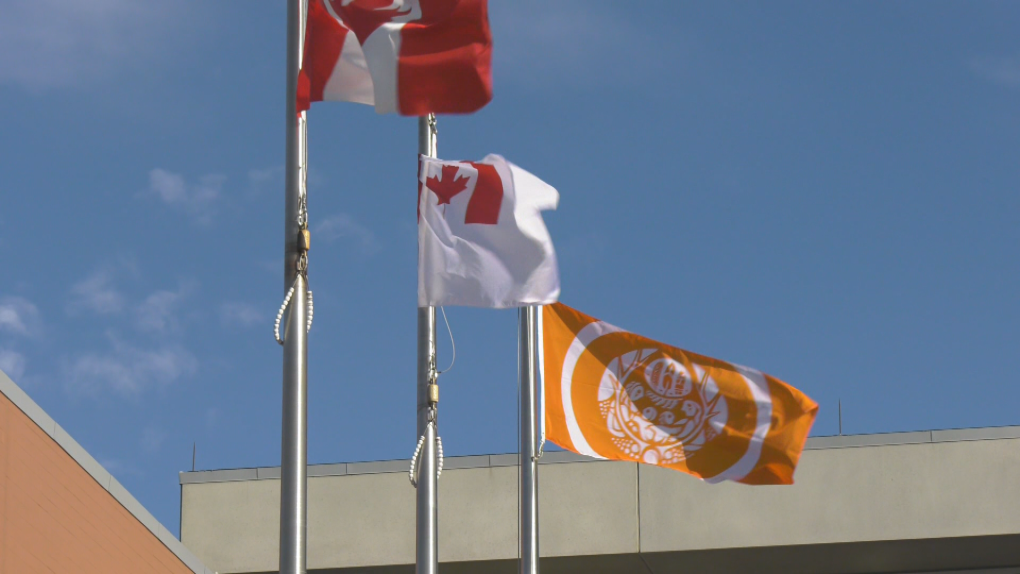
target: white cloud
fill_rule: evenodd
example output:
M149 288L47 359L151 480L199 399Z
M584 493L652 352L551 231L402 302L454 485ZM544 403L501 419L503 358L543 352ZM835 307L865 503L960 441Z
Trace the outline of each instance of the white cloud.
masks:
M380 246L373 232L357 222L348 214L340 213L326 218L314 225L313 230L313 241L320 237L327 242L334 241L341 238L349 238L355 242L363 254L370 255L378 251Z
M126 396L136 396L153 389L160 389L195 373L199 367L195 356L179 343L182 332L181 305L196 288L195 282L182 282L176 290L164 289L154 291L137 303L124 296L114 285L114 278L125 273L133 274L137 280L137 271L127 261L118 265L102 268L71 288L72 297L67 308L70 313L86 310L100 314L119 314L114 320L118 329L129 325L139 332L149 334L152 338L122 339L115 330L107 330L109 346L106 350L74 354L64 357L61 364L67 391L73 394L97 395L111 393Z
M41 330L41 321L39 312L35 305L26 299L18 297L5 297L0 299L0 331L22 336L37 336Z
M263 322L265 318L258 308L250 304L238 302L228 302L221 305L220 310L220 316L222 324L226 326L232 326L249 327Z
M135 310L137 328L142 331L161 333L179 330L179 322L176 313L179 303L194 290L193 284L184 284L176 291L160 290L149 295Z
M69 389L75 392L95 395L108 390L126 396L136 396L152 388L164 387L184 377L192 375L197 371L198 362L192 354L178 345L167 345L152 349L142 349L126 343L111 335L112 351L105 353L90 353L77 356L64 367Z
M200 177L197 183L187 183L182 175L157 168L150 171L149 176L149 192L157 196L166 204L185 211L199 223L204 224L210 224L215 213L215 203L220 197L223 184L226 180L225 176L217 174L211 174Z
M113 286L113 276L109 270L99 270L80 282L71 287L71 293L72 297L67 309L70 313L86 310L101 314L119 313L124 308L124 299L120 292Z
M167 50L166 39L171 34L179 34L177 14L180 2L138 2L134 0L89 0L83 1L41 0L0 0L0 84L14 84L33 90L72 86L99 79L132 66L150 65Z
M15 351L4 349L0 349L0 370L13 380L18 381L25 373L27 361L23 355Z
M972 70L980 76L994 83L1013 88L1020 88L1020 56L1015 57L986 57L974 59L970 63Z

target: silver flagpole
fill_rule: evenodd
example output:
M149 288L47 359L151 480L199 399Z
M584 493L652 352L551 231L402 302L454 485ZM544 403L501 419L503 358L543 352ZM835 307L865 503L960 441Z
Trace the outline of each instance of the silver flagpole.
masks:
M306 574L307 487L307 326L307 217L305 195L306 126L304 113L299 118L296 113L296 94L307 7L306 0L287 0L287 59L285 192L286 196L284 291L293 289L284 330L280 529L280 574Z
M417 469L416 514L416 574L438 574L438 510L436 429L435 420L438 397L438 387L430 388L436 378L436 316L434 306L418 308L417 331L417 435L424 438ZM419 138L419 154L436 158L437 150L435 115L419 118L418 132Z
M521 574L539 574L538 488L538 480L536 450L537 446L537 406L538 340L537 313L541 311L538 306L533 305L520 308L519 314L520 440L519 467L520 471L519 546Z

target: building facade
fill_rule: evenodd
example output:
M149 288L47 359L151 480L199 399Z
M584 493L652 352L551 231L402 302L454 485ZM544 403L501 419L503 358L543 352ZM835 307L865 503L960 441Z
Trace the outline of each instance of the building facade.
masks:
M540 546L543 573L732 573L737 572L834 574L919 572L1020 573L1020 427L990 428L811 438L802 457L793 486L751 487L733 483L710 485L675 471L631 463L598 461L563 452L547 452L540 463ZM314 573L411 573L414 559L414 491L407 478L408 460L310 466L308 488L308 567ZM182 473L182 540L207 564L223 573L264 573L278 569L280 468L252 468ZM512 573L517 571L517 454L447 458L439 484L440 561L443 573Z
M129 492L17 386L0 371L0 574L67 573L98 574L127 573L178 574L214 574L138 503Z

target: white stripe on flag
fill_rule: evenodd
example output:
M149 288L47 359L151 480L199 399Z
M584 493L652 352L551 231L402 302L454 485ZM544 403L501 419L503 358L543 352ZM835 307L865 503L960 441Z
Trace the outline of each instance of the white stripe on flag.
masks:
M391 22L382 25L369 36L363 45L363 50L374 85L375 107L377 113L381 114L398 112L398 88L397 84L402 30L404 23L397 23Z
M364 53L354 33L349 31L345 37L341 53L333 70L324 87L324 100L334 100L346 101L370 105L374 104L374 93L372 77L368 70Z
M605 458L594 451L585 438L577 422L572 403L572 394L571 390L574 370L581 355L586 351L589 344L596 339L607 334L624 331L619 328L602 321L596 321L585 326L579 331L569 347L564 360L561 383L562 402L567 426L571 441L578 453L601 459Z
M735 364L731 364L743 377L757 405L757 414L756 427L747 449L741 459L728 469L712 478L705 480L711 483L716 483L726 480L738 481L746 476L753 469L759 460L763 444L771 424L772 403L768 383L763 374L759 371Z

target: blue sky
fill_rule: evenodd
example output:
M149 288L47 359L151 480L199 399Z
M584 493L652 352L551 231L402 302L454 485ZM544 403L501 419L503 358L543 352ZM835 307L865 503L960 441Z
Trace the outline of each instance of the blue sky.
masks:
M545 217L559 253L564 302L601 319L677 346L764 370L803 390L822 405L814 435L836 434L840 398L846 433L1020 424L1015 368L1020 348L1020 7L1013 3L679 3L492 1L495 100L475 116L439 118L439 157L470 160L498 152L560 189L560 209ZM231 2L95 0L77 3L0 1L0 262L0 366L174 532L178 523L177 471L190 469L193 442L199 469L279 465L281 354L272 337L272 320L282 297L284 2ZM351 104L324 103L310 111L311 282L317 307L310 342L309 458L312 463L407 458L415 447L415 121ZM443 378L440 429L448 455L516 451L516 313L451 307L448 313L457 342L457 367ZM447 334L440 331L440 365L450 358Z

